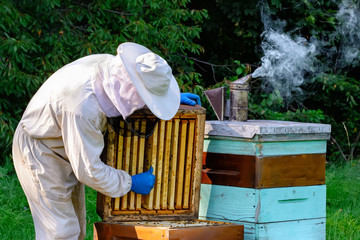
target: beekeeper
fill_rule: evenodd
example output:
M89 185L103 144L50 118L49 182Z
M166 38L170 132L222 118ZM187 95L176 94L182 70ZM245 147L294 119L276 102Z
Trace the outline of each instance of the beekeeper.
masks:
M155 181L155 177L150 170L146 172L132 176L122 170L118 170L104 164L100 159L104 146L104 140L103 135L107 121L107 117L128 117L135 111L142 108L146 105L158 118L165 120L171 119L177 112L180 102L192 105L200 102L199 96L186 93L180 94L179 88L170 68L166 61L143 46L135 43L122 43L117 50L117 55L101 54L84 57L65 66L56 72L44 83L31 100L15 132L13 143L13 157L15 169L30 206L35 227L36 239L83 239L85 235L85 203L84 184L108 196L115 198L122 196L131 190L141 194L148 194L153 187Z

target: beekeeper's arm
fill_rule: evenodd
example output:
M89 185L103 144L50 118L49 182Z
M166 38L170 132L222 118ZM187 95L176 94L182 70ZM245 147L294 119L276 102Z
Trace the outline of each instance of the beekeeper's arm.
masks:
M149 171L131 176L129 174L122 170L115 169L103 163L100 159L100 154L102 153L104 146L104 142L101 127L102 124L95 119L90 119L77 115L70 114L63 118L63 124L62 131L64 144L66 153L72 166L73 172L79 181L100 192L105 195L115 198L125 195L130 190L140 194L149 194L155 183L155 177L152 173L152 167Z
M115 169L103 163L100 159L100 154L102 153L104 146L104 138L101 129L102 124L99 119L90 119L83 116L70 113L68 113L63 116L62 123L62 132L65 150L71 164L74 173L78 180L88 186L103 194L114 198L125 195L131 189L132 179L130 175L124 171Z

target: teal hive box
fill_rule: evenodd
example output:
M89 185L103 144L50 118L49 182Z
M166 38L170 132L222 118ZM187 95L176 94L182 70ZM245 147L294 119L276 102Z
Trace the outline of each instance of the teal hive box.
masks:
M325 239L326 208L325 160L327 141L330 137L331 125L280 121L251 120L246 122L212 121L205 122L205 130L203 172L206 167L206 173L203 177L201 187L199 217L201 219L242 223L245 227L245 239L285 239ZM311 179L313 174L306 172L308 162L321 169L316 174L322 178ZM260 183L261 175L271 176L265 179L270 184ZM283 169L298 170L298 173L287 174ZM268 167L260 169L265 158ZM220 158L217 164L213 156ZM227 162L231 157L231 165ZM225 170L225 166L232 168ZM306 181L307 177L312 181ZM302 164L298 165L300 159ZM303 181L298 181L301 177ZM282 179L283 175L287 177Z

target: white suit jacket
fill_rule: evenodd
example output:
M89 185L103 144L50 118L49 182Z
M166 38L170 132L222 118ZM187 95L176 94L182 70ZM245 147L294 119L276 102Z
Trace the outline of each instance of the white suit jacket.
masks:
M30 160L31 169L36 169L36 180L41 184L41 189L45 194L57 198L70 198L75 185L80 182L106 195L113 197L118 197L126 194L131 189L131 176L122 170L118 170L104 164L100 159L104 146L104 139L103 135L106 124L106 116L101 107L92 87L94 69L99 67L99 63L112 60L115 56L106 54L100 54L82 58L65 66L56 72L44 83L31 100L19 124L29 136L41 142L50 150L43 155L40 148L37 155Z

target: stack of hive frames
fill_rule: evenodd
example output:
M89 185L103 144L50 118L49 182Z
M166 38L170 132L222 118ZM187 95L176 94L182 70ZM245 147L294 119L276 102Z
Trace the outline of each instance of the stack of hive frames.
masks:
M331 130L330 125L276 121L268 121L253 120L245 122L228 122L212 121L206 122L205 131L203 170L200 209L199 215L201 219L234 222L245 225L245 239L325 239L326 194L325 177L325 159L327 139L329 139Z
M205 118L205 109L198 107L181 106L175 117L168 121L160 120L151 137L143 138L137 136L128 130L124 133L120 133L109 126L105 149L102 159L106 164L125 171L132 175L147 171L152 165L156 179L154 188L149 195L144 196L131 192L120 198L113 199L98 193L97 211L103 220L158 220L193 219L197 218L198 212L203 142L203 137ZM155 118L146 108L132 115L135 120L138 115L138 120L132 122L133 129L140 129L145 127L145 121L141 119L146 113L148 122ZM126 128L126 124L120 120L120 129Z

